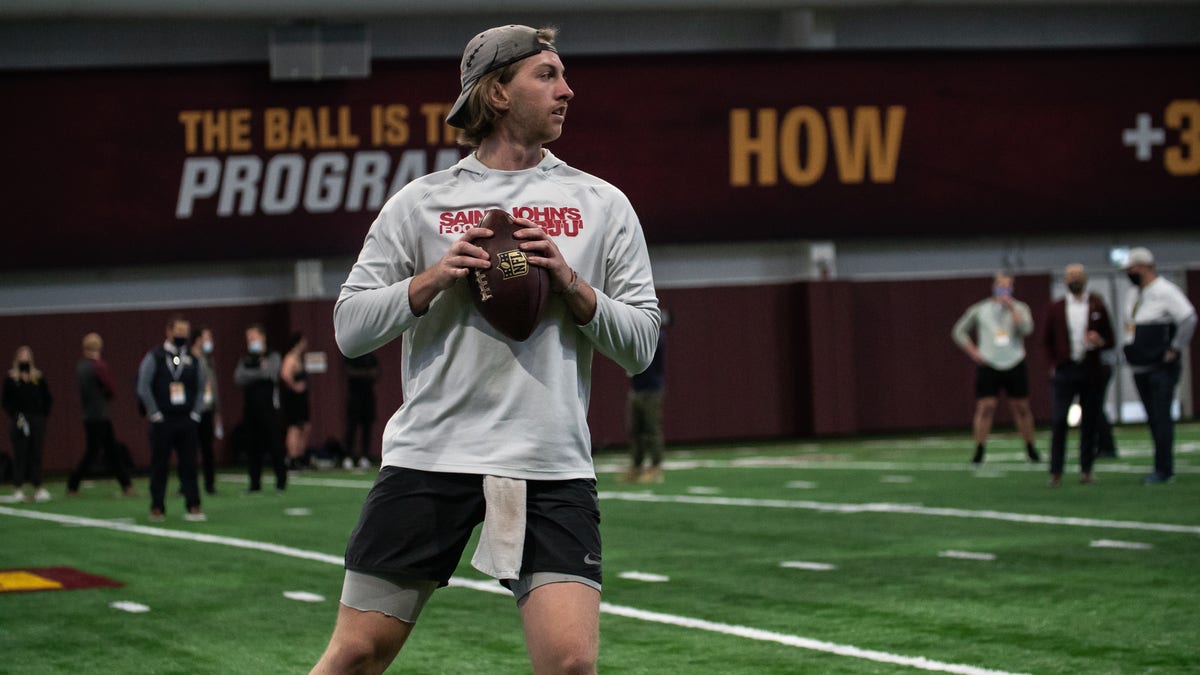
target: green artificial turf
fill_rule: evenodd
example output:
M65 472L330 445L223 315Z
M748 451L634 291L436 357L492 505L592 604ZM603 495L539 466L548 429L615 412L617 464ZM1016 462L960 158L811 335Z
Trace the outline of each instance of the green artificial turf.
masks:
M972 446L967 436L893 437L671 448L664 484L619 484L622 453L599 454L605 581L600 670L613 673L919 673L911 660L922 657L954 672L1077 673L1187 673L1200 668L1197 574L1200 541L1200 427L1183 425L1178 432L1177 481L1165 486L1143 486L1139 480L1149 466L1149 434L1143 426L1119 429L1120 459L1099 462L1095 485L1079 485L1073 447L1062 487L1047 488L1045 466L1027 464L1019 440L1000 437L989 445L989 460L980 470L966 465ZM180 518L182 498L171 497L167 522L147 524L147 498L117 498L115 482L98 480L77 498L65 499L61 482L48 485L57 498L46 504L0 504L0 568L71 567L120 581L124 587L0 594L0 673L302 673L319 657L333 627L341 581L340 557L373 475L331 470L298 474L286 494L244 495L244 476L228 472L204 506L209 522L188 524ZM392 673L528 673L518 611L509 596L452 586L435 594ZM131 524L153 529L112 529L62 521L59 515ZM129 613L109 607L120 600L147 605L149 613ZM283 596L293 590L324 596L321 602L301 602ZM229 545L240 542L275 544L290 550L265 551ZM203 541L162 537L162 531L212 535ZM666 582L621 578L624 571L658 575ZM464 560L459 578L483 580ZM830 569L794 569L784 562L820 564ZM992 559L945 557L949 551Z

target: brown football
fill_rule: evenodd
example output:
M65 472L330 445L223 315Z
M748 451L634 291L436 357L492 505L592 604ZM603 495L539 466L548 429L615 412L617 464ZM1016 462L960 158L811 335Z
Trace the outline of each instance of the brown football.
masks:
M525 255L518 247L519 241L513 238L513 233L520 228L508 213L500 210L488 210L478 225L494 232L492 237L473 242L487 251L492 264L488 270L473 270L467 277L472 299L477 310L497 331L516 341L523 341L531 335L542 319L550 292L549 277L546 269L529 264Z

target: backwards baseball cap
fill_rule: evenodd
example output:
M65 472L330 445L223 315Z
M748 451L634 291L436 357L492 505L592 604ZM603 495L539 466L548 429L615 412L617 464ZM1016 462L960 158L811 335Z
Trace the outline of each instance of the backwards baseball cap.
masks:
M1135 265L1154 265L1154 257L1152 253L1148 248L1140 247L1130 249L1125 262L1122 266L1122 269L1128 269Z
M466 104L476 84L484 75L544 51L558 52L555 47L540 40L536 29L521 25L508 25L488 29L477 35L467 44L460 67L462 90L447 118L447 123L453 127L464 128L466 123L462 118L466 111Z

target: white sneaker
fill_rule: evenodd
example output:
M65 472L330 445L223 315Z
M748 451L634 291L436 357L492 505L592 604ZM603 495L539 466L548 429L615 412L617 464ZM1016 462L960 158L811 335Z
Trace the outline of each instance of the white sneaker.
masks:
M353 469L355 465L354 460L349 457L345 457L342 462L342 468L348 470Z
M11 499L14 502L22 502L26 500L26 497L24 493L21 489L16 489L13 493Z
M195 522L203 522L207 521L207 516L201 511L198 510L194 511L189 511L183 514L184 521Z
M34 501L39 502L47 502L51 500L51 494L44 488L39 488L34 495Z
M358 467L363 469L367 469L372 468L373 464L370 459L364 456L358 460Z

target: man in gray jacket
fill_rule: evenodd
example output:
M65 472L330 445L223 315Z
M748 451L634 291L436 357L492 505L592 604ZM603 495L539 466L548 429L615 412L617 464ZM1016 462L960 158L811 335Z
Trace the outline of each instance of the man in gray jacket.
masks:
M1034 419L1029 403L1028 374L1025 359L1024 339L1033 332L1034 324L1028 304L1013 298L1013 277L1002 272L995 275L992 296L970 306L951 330L953 339L977 366L975 386L976 406L973 422L973 430L976 447L971 463L980 464L984 459L986 442L991 429L999 393L1006 392L1018 432L1025 442L1028 461L1039 462L1040 457L1034 446Z

